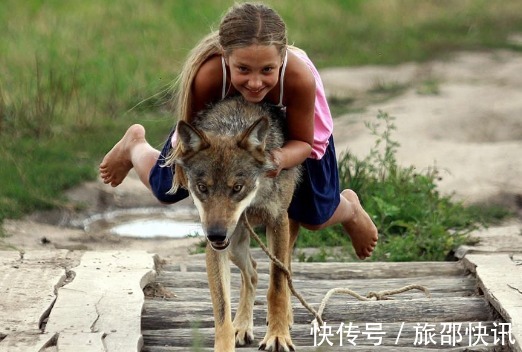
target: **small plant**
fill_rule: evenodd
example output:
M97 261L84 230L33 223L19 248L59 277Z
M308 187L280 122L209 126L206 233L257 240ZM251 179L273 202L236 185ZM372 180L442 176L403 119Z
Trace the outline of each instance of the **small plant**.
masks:
M420 95L439 95L440 93L440 82L438 79L434 78L429 78L421 82L421 83L416 89L416 93Z
M467 234L478 227L474 213L460 203L452 200L450 196L441 195L437 189L436 182L439 178L437 168L432 168L423 173L418 172L414 167L399 167L396 158L396 152L399 144L392 139L392 133L395 129L394 118L383 112L379 112L376 122L366 125L377 139L366 158L360 159L349 153L344 154L340 159L340 177L343 188L351 188L359 195L364 207L372 217L380 233L379 243L372 257L373 260L406 261L419 260L444 260L448 253L467 240Z
M367 91L367 100L375 103L387 101L391 99L399 96L406 92L409 87L409 84L396 81L387 81L379 79L374 82L372 87Z
M204 339L203 335L200 330L201 328L201 322L198 320L191 322L191 334L193 343L192 344L190 352L199 352L203 350L204 344Z

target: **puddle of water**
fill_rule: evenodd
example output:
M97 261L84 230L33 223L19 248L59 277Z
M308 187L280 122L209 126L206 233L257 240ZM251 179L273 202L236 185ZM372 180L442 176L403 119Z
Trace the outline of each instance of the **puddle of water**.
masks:
M204 234L200 223L194 222L177 221L169 219L155 219L151 220L138 220L125 223L112 227L110 231L111 233L126 237L154 238L155 237L171 237L178 238L190 236L201 236Z
M162 237L179 238L200 236L204 235L197 213L196 209L186 208L167 209L163 208L135 208L133 209L123 209L94 215L86 219L79 222L75 225L82 228L87 232L107 232L111 234L127 237L146 238Z

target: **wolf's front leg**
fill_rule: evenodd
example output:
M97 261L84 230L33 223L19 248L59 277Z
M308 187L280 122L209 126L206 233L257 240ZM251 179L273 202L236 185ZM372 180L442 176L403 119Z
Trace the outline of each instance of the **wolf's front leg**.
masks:
M240 292L240 298L238 308L233 323L235 330L236 338L235 336L236 346L243 346L251 344L254 340L253 327L253 309L258 278L256 270L256 263L251 256L249 248L250 240L249 234L245 231L243 226L238 227L239 231L234 234L230 248L230 258L235 265L240 269L242 280Z
M209 286L213 308L215 324L215 340L214 351L232 352L235 351L235 344L234 329L231 317L230 288L230 270L227 252L218 252L214 250L207 243L206 252L206 263Z
M290 298L290 291L288 287L287 279L283 271L273 263L270 264L270 281L267 295L268 307L267 324L268 324L266 336L260 344L260 349L268 351L294 351L295 349L290 334L290 328L292 317ZM289 262L289 241L288 218L285 213L273 228L267 228L269 247L272 254L288 268Z

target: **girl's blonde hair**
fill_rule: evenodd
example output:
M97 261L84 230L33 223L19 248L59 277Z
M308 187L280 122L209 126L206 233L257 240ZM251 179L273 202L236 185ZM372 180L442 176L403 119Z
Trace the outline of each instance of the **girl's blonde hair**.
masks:
M176 105L175 112L179 120L190 122L192 118L191 114L196 113L191 110L192 100L192 88L195 77L201 66L205 62L211 57L217 55L229 56L234 49L247 47L254 44L263 45L275 45L283 58L287 43L287 35L285 23L276 11L263 4L257 3L243 3L232 6L223 17L218 31L214 31L205 37L193 48L189 54L176 83L176 90L175 99ZM174 167L174 178L172 187L169 193L175 193L180 186L187 186L186 177L180 166L175 164L174 160L182 154L181 145L177 142L167 157L165 166Z

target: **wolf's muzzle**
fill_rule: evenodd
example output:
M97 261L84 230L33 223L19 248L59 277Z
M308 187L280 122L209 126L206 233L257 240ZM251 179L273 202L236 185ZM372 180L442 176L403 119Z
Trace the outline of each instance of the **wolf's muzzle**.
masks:
M212 227L207 229L207 236L206 236L211 245L214 250L218 250L219 251L224 250L228 247L229 243L229 241L227 238L227 232L225 228L217 227Z

